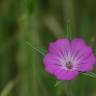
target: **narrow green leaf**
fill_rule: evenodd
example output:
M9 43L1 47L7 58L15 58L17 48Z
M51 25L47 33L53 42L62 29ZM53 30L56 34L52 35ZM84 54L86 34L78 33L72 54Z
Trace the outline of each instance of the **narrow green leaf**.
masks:
M35 47L30 43L26 41L27 46L28 45L33 49L42 55L45 56L45 52L41 51L40 49Z
M56 87L62 83L64 82L62 81L56 81L56 84L54 86Z
M93 78L96 78L96 74L92 72L88 72L90 73L82 73L85 75L89 76Z

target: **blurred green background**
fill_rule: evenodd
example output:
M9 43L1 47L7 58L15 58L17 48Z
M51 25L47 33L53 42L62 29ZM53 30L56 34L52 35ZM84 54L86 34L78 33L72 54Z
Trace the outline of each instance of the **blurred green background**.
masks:
M86 40L86 41L93 49L95 53L96 51L96 0L0 0L0 96L96 96L96 79L91 78L87 76L81 75L78 77L73 81L65 81L61 84L56 87L54 87L54 86L56 82L56 78L52 76L45 72L43 62L43 56L37 52L33 50L30 46L26 44L26 41L30 42L33 46L42 50L42 51L46 51L49 43L57 39L58 38L63 38L67 36L67 31L72 33L72 38L78 38L80 37ZM96 72L96 68L94 68L94 72Z

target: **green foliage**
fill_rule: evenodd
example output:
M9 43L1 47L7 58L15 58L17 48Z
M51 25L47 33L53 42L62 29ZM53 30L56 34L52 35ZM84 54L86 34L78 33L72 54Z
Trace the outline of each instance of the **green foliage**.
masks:
M72 81L64 81L63 83L57 82L57 85L59 86L54 86L56 82L56 78L46 73L44 69L43 62L43 56L31 48L26 42L30 42L33 46L46 52L49 43L57 39L58 38L67 37L67 31L71 32L71 38L80 37L84 38L88 43L90 45L91 45L94 50L95 53L96 49L96 43L95 45L96 39L96 0L42 0L0 0L0 96L96 96L96 79L88 77L84 75L80 75L76 80ZM93 76L95 75L93 74L88 74ZM95 68L94 67L94 72L96 72ZM67 30L67 25L69 26Z

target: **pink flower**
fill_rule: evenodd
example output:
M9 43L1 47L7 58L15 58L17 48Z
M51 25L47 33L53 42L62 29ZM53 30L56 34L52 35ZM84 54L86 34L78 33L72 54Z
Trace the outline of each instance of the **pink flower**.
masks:
M71 41L65 38L66 39L61 39L57 40L49 45L48 52L45 56L44 59L45 70L49 73L53 75L55 75L58 80L71 80L76 78L76 76L77 76L82 72L88 72L92 70L93 68L94 63L95 65L95 57L92 51L91 47L90 47L86 44L84 40L80 39L74 39Z

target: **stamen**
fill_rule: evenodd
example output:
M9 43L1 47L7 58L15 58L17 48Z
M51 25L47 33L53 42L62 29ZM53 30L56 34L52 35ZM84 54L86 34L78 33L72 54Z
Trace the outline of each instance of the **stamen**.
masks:
M72 61L71 63L70 61L66 63L66 67L69 69L72 69L73 67Z

